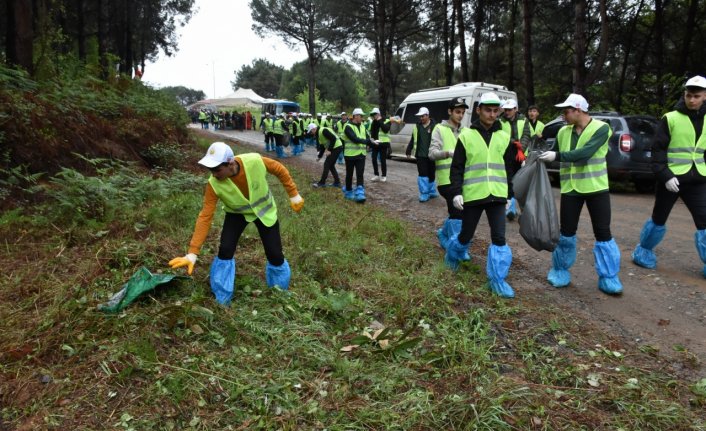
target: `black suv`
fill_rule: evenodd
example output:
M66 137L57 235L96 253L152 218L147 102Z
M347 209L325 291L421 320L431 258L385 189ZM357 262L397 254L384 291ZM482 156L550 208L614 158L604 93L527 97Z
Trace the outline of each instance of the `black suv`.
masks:
M613 133L608 142L609 150L606 156L609 178L615 181L632 181L637 191L642 192L650 191L654 188L655 177L651 170L650 163L652 146L659 120L655 117L644 115L621 115L615 112L601 112L590 112L592 117L608 123ZM547 123L543 132L544 143L539 145L540 149L556 150L556 136L560 128L567 123L560 117ZM557 179L559 174L559 162L555 161L547 165L549 173Z

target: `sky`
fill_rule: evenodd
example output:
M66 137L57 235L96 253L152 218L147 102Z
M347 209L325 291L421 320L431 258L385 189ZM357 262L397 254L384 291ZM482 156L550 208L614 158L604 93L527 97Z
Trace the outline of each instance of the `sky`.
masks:
M186 26L177 29L178 35L178 51L169 58L161 52L155 63L146 63L143 81L157 88L172 86L182 86L203 91L208 98L219 98L234 92L230 82L235 80L235 72L245 65L250 65L255 58L263 58L282 67L289 68L295 63L306 59L306 52L302 49L294 50L288 47L277 37L269 35L264 38L257 36L252 29L252 19L247 0L195 0L195 13Z

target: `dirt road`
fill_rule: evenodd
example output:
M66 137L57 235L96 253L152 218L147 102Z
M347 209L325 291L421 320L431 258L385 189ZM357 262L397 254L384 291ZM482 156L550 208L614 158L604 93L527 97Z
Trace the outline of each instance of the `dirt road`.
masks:
M657 248L658 269L650 270L638 267L631 262L630 255L638 241L643 223L651 213L653 198L652 194L614 193L612 199L612 232L622 252L621 278L625 293L619 297L610 297L598 291L593 256L593 237L588 211L584 208L579 226L577 262L572 269L572 285L563 289L555 289L546 282L546 275L551 263L551 253L535 251L527 245L520 235L517 222L509 222L507 226L507 241L513 252L513 263L508 280L516 292L516 300L521 303L523 296L534 295L566 307L567 311L593 322L635 344L657 347L667 358L676 351L685 349L701 361L701 371L706 360L706 281L701 274L703 266L697 254L694 243L694 225L690 215L680 200L675 207L667 224L668 230L664 240ZM417 202L416 164L398 160L388 161L388 182L382 183L368 182L373 172L369 156L365 170L367 203L379 205L418 225L420 234L434 238L434 233L446 216L446 206L441 198L424 203ZM316 162L315 152L310 146L302 156L287 158L284 163L311 171L311 183L321 174L322 162ZM487 221L482 217L473 246L473 259L484 267L489 234ZM262 133L224 131L216 132L252 146L259 151L264 151ZM302 194L322 192L312 188L309 184L299 184ZM558 205L559 189L553 188ZM339 172L342 176L345 171L339 164Z

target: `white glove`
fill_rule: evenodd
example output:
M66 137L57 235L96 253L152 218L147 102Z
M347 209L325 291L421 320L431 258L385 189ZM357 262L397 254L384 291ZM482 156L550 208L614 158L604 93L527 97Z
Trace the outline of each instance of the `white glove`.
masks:
M678 193L679 191L679 184L680 184L677 178L673 177L665 183L665 186L667 190L673 193Z
M454 151L452 150L448 150L447 152L446 150L447 156L447 158L452 158L454 154Z
M295 212L299 213L303 207L304 203L304 201L302 197L298 194L295 196L290 198L290 205Z
M462 195L456 195L453 199L453 206L459 210L463 210L464 208L464 200Z
M538 157L540 161L546 162L551 162L555 160L556 158L557 153L554 151L546 151L542 153Z
M525 167L526 163L526 160L523 160L521 164L521 167Z

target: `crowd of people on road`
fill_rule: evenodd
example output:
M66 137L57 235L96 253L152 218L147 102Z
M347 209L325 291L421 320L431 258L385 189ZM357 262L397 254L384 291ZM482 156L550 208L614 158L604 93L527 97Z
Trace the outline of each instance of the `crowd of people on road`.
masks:
M485 92L475 108L476 120L467 128L461 124L468 106L461 97L448 101L448 118L438 123L431 119L427 108L421 107L415 115L418 119L406 149L407 156L417 159L419 202L426 202L440 195L445 199L448 215L437 232L439 243L445 251L444 262L451 270L458 271L461 262L471 260L471 244L481 217L485 211L490 229L491 244L488 248L486 271L490 290L502 298L512 298L516 294L507 279L512 261L512 252L506 241L506 222L515 218L521 211L514 198L512 177L526 164L526 156L536 138L542 138L544 124L538 120L539 110L535 105L528 108L526 116L519 114L517 100L502 100L494 92ZM587 98L573 93L556 105L567 124L558 131L556 149L539 152L538 163L560 162L560 237L552 256L547 281L558 289L571 284L571 269L576 260L578 224L583 206L587 207L594 235L593 251L598 289L611 296L624 292L620 277L620 250L611 232L611 207L606 157L612 132L610 125L590 116ZM238 239L248 222L255 222L265 247L268 284L287 288L290 271L282 252L274 201L264 178L266 173L277 175L287 191L294 211L300 211L304 203L285 167L275 160L254 153L235 156L226 144L214 143L199 163L212 171L188 254L169 263L175 268L186 266L191 274L199 250L205 239L217 200L225 203L227 215L224 223L219 253L211 268L211 286L219 302L229 302L235 273L234 253ZM654 250L666 234L666 222L676 201L681 198L692 215L696 229L695 244L706 278L706 130L703 125L706 114L706 77L694 76L686 81L682 98L661 120L652 150L652 168L658 180L653 211L643 226L637 246L631 256L634 263L647 268L656 268L657 260ZM326 155L320 179L311 186L315 188L326 187L329 174L334 178L331 186L341 189L345 198L360 203L366 200L364 173L367 154L372 153L374 174L370 180L385 182L387 177L386 157L390 146L390 125L401 120L397 117L384 118L376 107L367 116L359 107L348 116L344 111L334 120L329 116L292 113L265 117L261 125L265 137L266 151L275 151L278 158L288 157L283 148L292 146L291 155L302 154L305 145L318 146L317 161ZM345 165L345 175L342 182L335 165L342 155Z
M202 129L209 130L237 130L241 131L248 130L256 130L256 120L250 111L240 113L236 110L231 111L210 109L206 108L194 109L189 111L189 115L193 124L200 124Z

